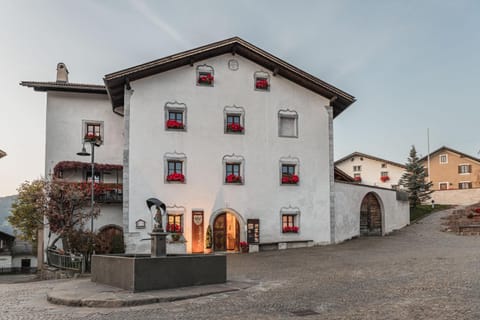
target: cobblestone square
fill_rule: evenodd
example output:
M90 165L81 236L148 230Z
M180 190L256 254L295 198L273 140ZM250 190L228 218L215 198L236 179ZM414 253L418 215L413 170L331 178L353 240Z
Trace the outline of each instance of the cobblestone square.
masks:
M446 210L432 215L413 225L385 237L358 238L339 245L228 256L228 279L255 282L255 285L245 290L180 301L119 309L77 308L52 305L45 301L46 292L63 280L12 284L8 283L0 284L0 320L25 319L281 319L480 319L480 290L479 271L480 253L478 249L480 236L459 236L441 231L441 217L447 215Z

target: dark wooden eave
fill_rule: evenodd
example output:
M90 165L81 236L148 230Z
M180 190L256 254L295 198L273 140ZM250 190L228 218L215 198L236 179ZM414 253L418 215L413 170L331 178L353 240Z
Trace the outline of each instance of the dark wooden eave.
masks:
M2 150L0 150L0 158L4 157L8 154Z
M101 85L85 84L62 82L47 82L25 81L21 81L20 85L33 88L36 91L44 91L42 92L51 91L56 91L71 92L82 93L101 94L106 95L107 93L105 86Z
M351 182L355 182L354 178L348 175L348 174L336 167L334 167L334 180L337 181Z
M124 100L124 87L130 82L186 65L192 65L197 62L213 57L227 53L238 54L258 64L271 71L276 75L279 75L327 98L332 100L334 115L335 118L356 100L353 96L309 74L257 47L238 37L228 39L176 54L129 68L109 74L104 77L104 82L110 98L114 111L123 110Z

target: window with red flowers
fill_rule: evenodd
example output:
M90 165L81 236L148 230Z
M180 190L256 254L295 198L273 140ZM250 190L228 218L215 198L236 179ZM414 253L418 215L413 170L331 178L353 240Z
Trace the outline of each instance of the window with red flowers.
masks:
M241 172L241 163L226 163L225 168L225 183L230 184L240 184L243 182Z
M270 89L270 77L268 73L266 72L261 71L257 71L254 75L254 87L256 91L269 91Z
M243 107L231 106L226 106L224 109L224 132L230 134L244 134L245 130L244 125L244 118L245 112Z
M81 142L94 142L98 145L104 144L103 143L103 122L101 121L90 121L84 120L83 123L83 137L82 135L83 141Z
M205 65L201 65L197 66L196 79L196 81L197 85L202 86L214 86L214 70L211 66L204 64Z
M297 214L282 214L282 232L285 233L297 233L299 232L299 228L297 224Z
M296 167L297 167L296 164L282 164L281 167L282 172L281 177L281 184L284 185L297 185L299 182L299 178Z
M165 129L169 131L186 131L186 106L184 103L180 103L175 101L176 102L167 102L165 105Z
M166 232L177 233L183 233L183 215L179 214L167 214L167 219Z
M184 182L185 178L183 172L183 161L177 160L168 160L167 163L167 176L166 180L169 182Z

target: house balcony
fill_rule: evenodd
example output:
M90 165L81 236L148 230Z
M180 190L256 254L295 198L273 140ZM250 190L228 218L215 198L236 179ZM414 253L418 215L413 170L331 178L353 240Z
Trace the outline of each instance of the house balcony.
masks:
M122 203L123 199L123 184L117 183L104 183L94 183L94 198L95 202L100 203L106 204L113 203ZM70 183L77 185L83 189L90 190L91 186L91 182L70 182Z

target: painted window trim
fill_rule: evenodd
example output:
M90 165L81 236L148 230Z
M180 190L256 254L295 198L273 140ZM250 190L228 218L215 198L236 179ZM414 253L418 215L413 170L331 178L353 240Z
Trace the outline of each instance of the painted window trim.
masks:
M280 109L278 112L278 136L282 138L298 138L299 134L298 133L298 114L295 110L285 109ZM295 119L295 134L291 136L286 136L281 134L281 119L283 118L291 118Z
M240 106L233 105L229 106L225 106L223 111L224 115L224 134L240 135L244 135L246 130L245 125L245 111L244 107ZM232 132L227 130L227 117L232 115L235 116L240 116L240 124L243 128L244 129L240 132Z
M438 185L438 190L449 190L450 183L448 182L439 182ZM447 189L441 189L441 184L445 184L447 185Z
M183 153L178 153L175 151L172 153L166 153L164 156L164 183L167 184L186 184L187 180L187 158L185 154ZM170 161L181 161L182 163L182 173L184 176L184 181L169 181L167 180L168 172L168 162Z
M254 87L254 91L265 92L270 92L271 82L270 74L268 72L262 71L255 71L253 77L254 81L253 85ZM258 78L264 78L267 80L268 84L268 85L266 89L261 89L256 87L256 83Z
M245 160L243 156L234 154L228 155L224 155L222 158L222 177L223 185L244 185L246 180L245 165ZM241 182L237 183L227 183L226 180L226 165L229 164L233 164L237 163L240 164L240 170Z
M361 172L361 167L363 166L359 165L354 165L353 168L353 172L358 173L356 172ZM354 170L358 168L360 170Z
M174 101L172 102L166 102L164 108L165 117L164 126L165 130L171 132L186 132L187 130L187 107L185 103L177 102L178 101ZM182 112L183 114L183 128L181 129L168 128L167 126L167 122L169 119L169 112Z
M165 218L165 229L168 222L168 216L180 216L180 221L181 221L180 225L182 230L180 233L184 234L185 232L185 218L186 208L183 206L178 206L175 204L172 206L168 206L166 207Z
M459 181L458 185L459 184L465 184L463 183L470 184L472 185L472 188L468 187L470 188L460 188L459 186L460 191L461 190L473 189L473 182L471 181Z
M289 155L289 156L285 157L281 157L279 161L279 182L280 186L292 186L297 187L301 185L302 180L300 176L300 159L297 157L293 157ZM282 169L282 165L285 165L295 165L295 173L299 178L299 182L295 184L292 184L282 183L282 175L283 177Z
M472 168L470 163L462 163L457 165L459 166L457 167L465 166L470 167L470 169ZM460 175L469 175L473 172L466 172L464 173L457 173Z
M215 77L214 69L212 66L205 64L200 64L202 65L197 65L196 69L196 73L195 80L196 86L201 87L214 87L215 85L216 80ZM211 84L207 84L199 83L199 77L201 72L210 72L211 74L214 78L213 82Z
M439 163L442 164L448 164L448 154L440 154L439 157ZM440 161L442 160L442 156L445 156L446 161L444 162Z
M280 233L285 236L293 236L298 235L300 234L302 230L301 225L301 212L299 208L297 207L292 207L290 204L288 207L284 207L280 208L280 214L279 218L280 224ZM283 232L283 216L285 215L291 215L295 216L294 219L294 226L297 226L299 229L299 231L295 233L296 232Z
M104 126L104 121L98 120L82 120L82 129L81 142L83 145L87 131L87 125L89 124L96 125L100 125L100 131L101 141L100 145L103 145L105 141Z

